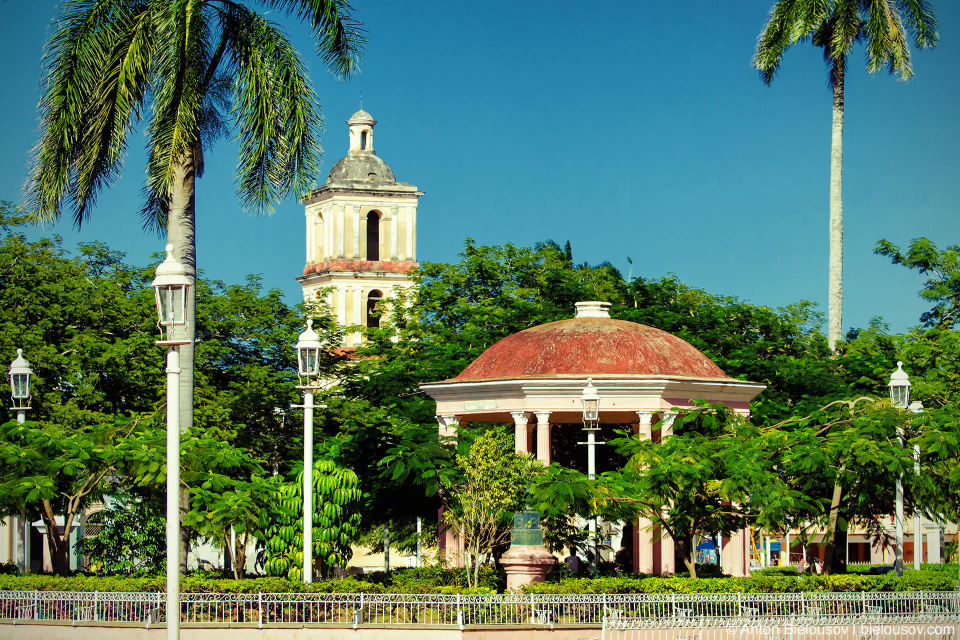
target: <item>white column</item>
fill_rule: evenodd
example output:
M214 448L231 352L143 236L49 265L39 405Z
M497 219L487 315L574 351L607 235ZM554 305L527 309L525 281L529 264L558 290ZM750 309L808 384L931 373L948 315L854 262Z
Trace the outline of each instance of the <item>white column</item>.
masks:
M638 518L638 544L635 552L637 572L648 574L654 574L654 566L652 521L647 518ZM638 411L639 425L638 436L639 440L652 440L652 421L653 413L649 411Z
M344 326L347 324L346 311L346 288L341 285L337 287L337 307L336 311L339 325Z
M364 306L362 303L362 287L358 286L353 289L354 307L354 324L359 325L363 325L363 316ZM359 345L362 340L362 333L358 331L354 335L354 344Z
M392 261L398 261L398 224L399 210L398 206L394 205L390 207L390 241L391 245L390 254Z
M541 461L545 465L551 464L551 447L549 418L551 414L550 412L534 412L537 419L537 459Z
M411 205L408 209L409 214L407 228L407 251L408 259L412 261L416 260L417 253L416 248L416 207Z
M932 529L928 529L926 536L927 544L927 562L933 564L941 564L940 537L940 532L939 527L934 526Z
M515 446L517 453L529 453L529 448L528 436L529 430L529 414L526 412L510 412L515 422Z
M459 416L453 415L442 415L437 417L439 425L439 434L440 438L449 437L457 438L457 429L459 425Z
M314 240L313 248L314 260L315 263L322 261L325 256L325 246L322 239L324 237L325 221L322 215L318 212L315 219Z
M324 226L324 255L326 260L336 257L336 252L334 238L334 230L336 226L336 205L330 203L326 208L325 217L326 223Z
M353 258L358 260L364 258L360 253L360 225L361 205L355 205L353 215Z
M312 264L313 262L313 228L312 213L305 211L305 224L306 228L305 239L305 260L307 265Z
M337 247L337 258L345 258L345 238L344 234L345 222L345 205L341 204L337 204L337 223L336 227Z
M661 575L674 574L676 566L675 561L675 545L673 539L663 530L661 535L660 544L660 558L661 564L660 571ZM663 416L661 428L661 443L665 437L673 434L673 424L677 415L675 411L668 411Z

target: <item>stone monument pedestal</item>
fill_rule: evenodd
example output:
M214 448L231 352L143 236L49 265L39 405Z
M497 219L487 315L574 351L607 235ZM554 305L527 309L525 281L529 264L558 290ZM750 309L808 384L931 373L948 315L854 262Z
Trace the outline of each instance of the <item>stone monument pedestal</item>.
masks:
M555 557L545 549L543 545L514 545L499 559L507 575L507 590L511 591L535 582L543 582L545 574L555 565Z

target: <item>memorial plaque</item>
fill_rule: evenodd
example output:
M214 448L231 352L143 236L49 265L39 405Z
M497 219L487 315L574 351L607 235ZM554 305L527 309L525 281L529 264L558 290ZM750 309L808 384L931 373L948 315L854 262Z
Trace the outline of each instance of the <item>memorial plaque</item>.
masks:
M534 511L515 512L513 529L511 537L511 546L537 546L543 544L543 533L540 527L540 517L539 512Z

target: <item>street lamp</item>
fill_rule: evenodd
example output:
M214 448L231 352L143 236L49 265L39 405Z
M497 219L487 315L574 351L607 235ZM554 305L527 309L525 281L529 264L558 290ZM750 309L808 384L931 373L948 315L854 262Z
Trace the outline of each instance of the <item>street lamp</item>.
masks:
M298 376L306 378L307 384L296 387L304 391L304 458L303 481L303 583L311 583L313 575L312 563L313 473L313 430L314 392L317 388L315 380L319 372L319 357L322 344L319 335L312 329L313 319L307 319L307 329L299 336L297 344Z
M32 371L27 360L22 357L22 349L17 348L17 357L11 364L9 373L10 377L11 393L13 405L11 409L16 412L17 422L21 424L25 423L25 412L30 409L31 390L30 386Z
M914 569L919 571L921 567L923 551L923 545L922 530L923 526L922 513L918 505L914 515ZM920 448L919 444L914 444L914 469L915 473L919 478L920 472ZM917 414L923 412L923 404L919 401L914 401L909 404L908 410L913 413Z
M9 371L12 401L12 410L16 412L16 421L22 425L25 421L26 410L30 410L31 386L32 371L27 360L22 357L22 349L17 348L17 357L12 363ZM26 549L29 537L29 523L26 518L25 508L21 507L18 526L21 536L18 542L17 563L21 572L25 572L28 564Z
M596 433L599 429L599 410L600 398L598 390L592 385L592 378L588 378L587 385L581 394L583 426L587 434L587 442L582 444L586 444L588 456L588 479L595 479L596 467L595 453L596 445L605 443L596 441ZM597 541L597 518L595 514L590 516L588 523L591 550L590 567L591 573L595 573L597 569L598 546Z
M903 476L901 472L896 481L895 510L895 567L897 577L903 577L903 539L904 533ZM903 363L898 361L896 371L892 373L888 384L892 406L905 410L908 406L910 383L908 374L902 369ZM898 438L902 449L904 443L902 428L898 427Z
M179 412L180 346L191 342L186 338L187 316L185 312L187 290L191 285L184 266L173 257L173 245L169 243L166 247L166 259L158 266L152 286L154 290L158 317L158 326L161 330L163 339L155 343L167 348L166 370L167 378L167 417L166 452L167 469L166 484L166 561L167 595L166 604L167 634L168 640L179 639L180 613L179 572L180 504L179 496L180 474L180 435Z

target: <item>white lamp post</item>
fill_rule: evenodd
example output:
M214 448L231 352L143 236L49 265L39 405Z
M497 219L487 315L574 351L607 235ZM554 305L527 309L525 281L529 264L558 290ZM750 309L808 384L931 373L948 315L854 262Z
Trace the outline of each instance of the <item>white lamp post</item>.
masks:
M30 409L31 390L30 386L32 371L27 360L22 357L22 349L17 348L17 358L12 362L9 370L12 401L12 410L16 412L17 422L21 424L25 423L25 412Z
M313 319L307 319L307 330L300 334L297 345L298 365L298 375L307 379L307 384L296 387L304 391L304 458L303 481L303 583L311 583L313 575L312 563L313 473L313 430L314 392L318 387L313 383L319 372L319 357L322 344L319 336L312 328Z
M597 441L595 435L599 428L599 409L600 397L598 391L592 384L592 378L588 378L587 385L584 389L581 396L582 406L582 416L584 429L587 433L587 442L582 444L586 444L588 456L588 477L594 480L596 472L595 449L597 444L604 444ZM598 549L597 538L597 515L591 515L588 524L591 552L590 567L591 573L596 573Z
M157 267L155 279L152 284L155 294L159 326L164 335L156 344L167 348L167 422L166 455L167 465L166 488L166 560L167 586L166 615L168 640L179 639L180 613L179 571L180 515L179 485L180 469L179 379L180 375L180 346L190 342L186 337L186 294L191 283L182 264L173 257L173 245L169 243L166 247L167 258Z
M923 551L923 516L919 507L915 510L914 519L914 570L920 570L922 561ZM916 475L920 476L920 446L918 444L914 446L914 470ZM915 401L909 404L908 410L914 413L923 413L923 402ZM929 549L928 551L928 562L929 560Z
M17 348L17 358L12 362L9 370L12 402L12 409L16 414L16 419L19 424L24 424L26 411L30 409L32 371L27 360L22 357L22 349ZM27 546L29 538L29 524L25 515L25 509L21 508L18 525L20 536L17 554L17 564L22 573L26 571L28 561Z
M896 482L895 541L895 567L897 577L903 577L903 538L904 534L903 475L899 474ZM888 385L890 392L891 402L894 407L904 409L908 408L910 382L909 377L902 369L903 362L898 361L896 371L892 373ZM902 447L904 443L902 429L898 427L898 438Z

